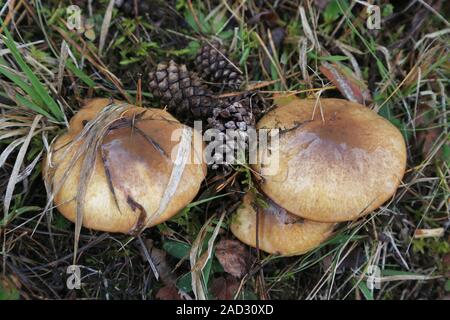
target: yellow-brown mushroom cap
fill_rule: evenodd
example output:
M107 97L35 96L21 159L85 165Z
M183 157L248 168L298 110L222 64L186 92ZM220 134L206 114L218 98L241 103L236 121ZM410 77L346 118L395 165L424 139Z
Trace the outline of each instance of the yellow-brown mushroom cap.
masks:
M406 163L406 146L400 131L388 121L371 110L359 104L340 99L304 99L292 99L267 114L258 122L257 128L280 129L278 154L272 150L272 157L266 158L270 162L266 166L277 170L268 170L261 185L262 191L276 203L292 213L311 220L326 222L336 222L352 220L376 209L394 194L404 174ZM258 172L263 172L260 163L253 167Z
M266 206L264 207L258 204L253 193L249 192L244 196L242 205L238 209L232 218L231 227L232 233L241 241L246 244L256 248L257 227L257 213L259 214L258 219L258 245L260 249L268 253L289 256L303 254L317 247L327 239L332 233L335 224L318 222L307 220L291 214L268 199L264 199Z
M206 174L206 166L194 149L194 141L202 141L198 132L180 123L164 110L140 108L117 101L113 103L122 107L124 111L115 119L109 122L107 129L96 152L89 181L80 181L83 162L85 158L84 151L82 156L71 164L81 148L86 148L83 138L79 139L81 131L88 122L96 118L101 110L113 101L106 99L93 99L70 120L70 129L53 143L50 156L51 164L44 163L43 176L55 191L54 202L57 208L65 217L74 222L77 215L77 194L81 183L85 184L85 194L82 201L83 211L83 226L96 230L113 232L132 233L165 221L185 207L195 197ZM176 178L175 161L179 148L184 148L188 145L189 158ZM178 135L184 130L192 134L191 142L182 147ZM175 186L168 181L178 181Z

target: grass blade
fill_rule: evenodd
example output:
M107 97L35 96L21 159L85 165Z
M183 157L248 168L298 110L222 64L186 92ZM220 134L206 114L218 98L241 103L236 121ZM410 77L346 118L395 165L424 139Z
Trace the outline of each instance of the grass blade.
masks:
M22 96L18 94L17 93L15 97L19 103L20 104L42 115L48 117L46 118L54 119L54 117L52 116L46 111L34 103L28 100Z
M21 147L18 154L10 177L8 182L4 199L4 203L3 208L4 209L5 221L8 221L9 215L9 209L11 202L15 185L16 185L16 181L19 174L20 169L25 158L27 150L33 136L33 133L38 125L38 124L42 117L41 115L37 115L34 119L28 135Z
M4 24L2 19L0 19L1 24L5 35L4 42L10 51L17 63L30 81L33 88L35 92L33 93L32 97L34 100L38 99L44 102L44 104L54 116L58 121L63 121L64 117L62 111L57 104L49 94L45 88L27 64L20 53L15 44L11 35Z
M67 61L66 66L67 68L79 78L87 85L91 88L94 88L96 84L95 83L93 80L80 69L75 66L71 61Z

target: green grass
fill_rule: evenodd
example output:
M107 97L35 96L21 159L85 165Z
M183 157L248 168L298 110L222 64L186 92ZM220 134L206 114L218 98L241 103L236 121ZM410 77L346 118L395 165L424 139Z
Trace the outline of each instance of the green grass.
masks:
M26 107L56 121L61 121L65 118L63 112L44 86L25 61L18 49L10 33L2 20L0 20L4 35L3 39L5 44L10 51L15 61L30 83L28 84L17 76L7 70L7 62L3 59L0 63L0 73L7 77L28 94L31 100L28 100L24 97L17 94L16 97L19 101L22 104Z

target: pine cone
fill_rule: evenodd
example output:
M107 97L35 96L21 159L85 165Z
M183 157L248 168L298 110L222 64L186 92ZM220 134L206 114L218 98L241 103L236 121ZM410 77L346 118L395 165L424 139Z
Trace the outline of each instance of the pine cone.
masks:
M216 106L213 110L212 116L207 119L207 129L217 129L226 143L223 146L221 152L216 152L212 155L213 157L212 169L217 169L224 163L225 167L232 162L234 163L245 162L248 154L250 145L249 134L249 130L255 129L255 117L249 107L248 100L247 99L240 102L236 101L229 104L224 104ZM239 150L244 151L244 154L234 153Z
M246 131L250 127L254 127L255 123L255 118L251 111L240 102L235 102L229 105L224 104L218 106L213 109L212 116L207 119L208 124L208 128L218 129L218 130L223 132L228 129Z
M224 49L219 42L215 41L210 44L207 44L202 47L196 58L195 62L196 68L202 78L211 82L227 86L233 89L239 89L243 82L243 77L232 63L226 57Z
M212 168L217 169L221 167L226 169L227 165L231 163L245 162L247 157L250 146L249 130L254 129L257 117L261 114L261 108L265 107L264 102L258 94L247 92L236 96L218 99L202 82L196 73L188 71L185 65L178 65L173 60L168 63L158 64L157 69L149 74L149 88L153 95L160 98L162 102L167 104L170 112L180 120L189 123L193 120L200 120L204 122L204 129L217 129L219 135L227 144L223 145L221 150L214 150ZM229 151L245 150L245 155L234 153ZM231 155L235 158L224 158ZM211 133L218 134L217 131Z
M221 104L221 101L215 97L212 93L202 82L195 73L188 71L185 65L179 65L170 60L169 64L163 63L158 64L156 71L149 73L149 88L153 95L160 98L162 102L168 104L169 111L177 117L192 120L203 120L211 116L213 108Z

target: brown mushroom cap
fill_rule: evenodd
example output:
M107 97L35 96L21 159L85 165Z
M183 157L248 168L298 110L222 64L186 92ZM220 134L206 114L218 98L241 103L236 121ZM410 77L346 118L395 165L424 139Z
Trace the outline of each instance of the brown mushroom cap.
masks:
M174 130L186 128L195 135L199 133L183 125L164 110L140 108L115 101L116 104L126 105L125 110L119 118L111 122L96 153L95 161L89 181L79 181L84 154L70 167L71 160L82 145L83 140L72 142L78 137L86 122L95 118L102 109L112 101L105 99L93 99L71 119L69 131L54 142L51 155L51 166L44 165L44 177L54 188L63 181L62 187L56 191L54 202L60 212L71 221L76 221L77 209L76 197L79 183L86 183L86 190L83 203L83 225L88 228L102 231L132 233L157 224L169 219L187 205L195 197L206 174L206 166L203 161L187 162L181 174L181 178L168 202L163 201L174 166L171 156L178 151L180 140L170 141ZM191 142L191 158L198 156ZM68 173L67 178L62 180L66 170Z
M259 227L258 238L258 244L260 249L268 253L277 254L287 256L297 255L305 253L317 247L331 235L335 224L318 222L303 219L295 215L292 215L269 199L263 199L268 206L264 208L254 201L255 197L253 193L249 192L243 197L243 203L238 209L232 218L231 229L232 233L241 241L251 246L256 248L256 218L257 212L259 213L258 222Z
M275 202L290 212L307 219L325 222L336 222L352 220L376 209L394 194L405 172L406 160L406 146L400 131L388 121L365 106L340 99L320 99L319 103L314 99L301 100L297 98L283 101L284 105L273 110L264 116L257 124L257 128L280 128L279 159L272 157L270 161L279 161L279 168L271 175L263 176L264 180L261 185L262 191ZM253 169L261 173L262 166L258 163Z

